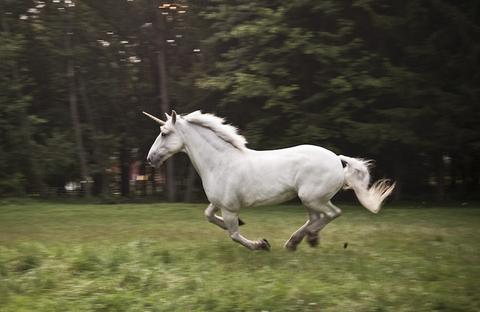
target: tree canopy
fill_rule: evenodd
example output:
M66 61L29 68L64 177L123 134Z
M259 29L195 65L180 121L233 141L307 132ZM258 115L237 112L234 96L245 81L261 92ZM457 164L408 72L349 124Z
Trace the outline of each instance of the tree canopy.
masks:
M164 175L163 170L154 172L143 162L149 147L158 133L140 114L142 109L159 115L173 108L184 114L198 109L219 114L242 129L251 149L268 149L306 143L320 145L340 154L376 159L376 174L399 181L398 198L474 198L479 195L480 173L480 131L479 127L480 63L480 5L475 1L458 2L445 0L391 2L383 0L322 1L234 0L185 1L129 0L84 0L20 1L0 0L0 131L0 196L62 193L67 182L76 181L90 187L95 195L131 194L129 178L133 163L140 162L140 174L155 184L155 175ZM191 192L196 182L186 159L179 158L166 175L178 178L166 181L180 192Z

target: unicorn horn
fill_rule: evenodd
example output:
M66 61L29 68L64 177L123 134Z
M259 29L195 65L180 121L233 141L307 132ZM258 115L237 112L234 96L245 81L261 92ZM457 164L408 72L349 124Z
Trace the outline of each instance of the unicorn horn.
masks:
M143 111L142 113L147 116L151 118L153 120L161 125L164 125L165 123L165 122L158 118L150 114Z

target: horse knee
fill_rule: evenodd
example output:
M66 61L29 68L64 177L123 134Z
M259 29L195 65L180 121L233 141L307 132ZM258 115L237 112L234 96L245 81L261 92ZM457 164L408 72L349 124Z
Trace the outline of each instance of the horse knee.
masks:
M216 225L224 229L226 229L226 227L221 219L214 214L205 214L206 217L208 222Z
M338 208L334 210L329 213L328 212L328 217L330 220L330 221L336 218L337 218L342 215L342 211Z
M211 223L215 222L214 221L214 216L210 214L205 213L205 216L207 220Z
M215 209L213 205L210 205L204 210L204 214L207 219L208 219L211 223L214 218L215 210Z
M328 216L329 214L329 216L332 220L342 215L342 210L330 202L328 202L327 205L330 209Z

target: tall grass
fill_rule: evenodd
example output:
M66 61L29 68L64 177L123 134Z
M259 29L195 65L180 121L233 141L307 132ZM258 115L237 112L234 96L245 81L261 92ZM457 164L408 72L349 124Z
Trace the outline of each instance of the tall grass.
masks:
M304 222L305 214L301 207L284 206L250 209L241 214L247 224L241 229L245 235L252 238L267 237L274 248L271 252L251 252L231 241L226 234L203 219L203 205L162 204L128 205L63 205L30 203L20 205L11 204L0 207L0 311L388 311L480 311L480 270L478 264L480 260L480 210L462 208L417 210L405 208L385 209L380 215L372 215L363 209L347 207L344 215L323 230L321 247L313 249L303 243L295 254L284 251L282 245L292 232Z

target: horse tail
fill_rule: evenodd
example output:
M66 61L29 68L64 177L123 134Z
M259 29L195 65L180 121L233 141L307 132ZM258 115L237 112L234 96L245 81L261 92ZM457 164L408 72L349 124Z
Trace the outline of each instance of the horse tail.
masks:
M372 165L372 161L355 158L339 155L340 159L344 165L345 181L344 189L353 189L359 201L365 208L374 213L378 213L381 208L383 202L392 192L395 186L395 183L390 183L390 181L386 179L378 180L369 187L370 181L370 174L369 169Z

